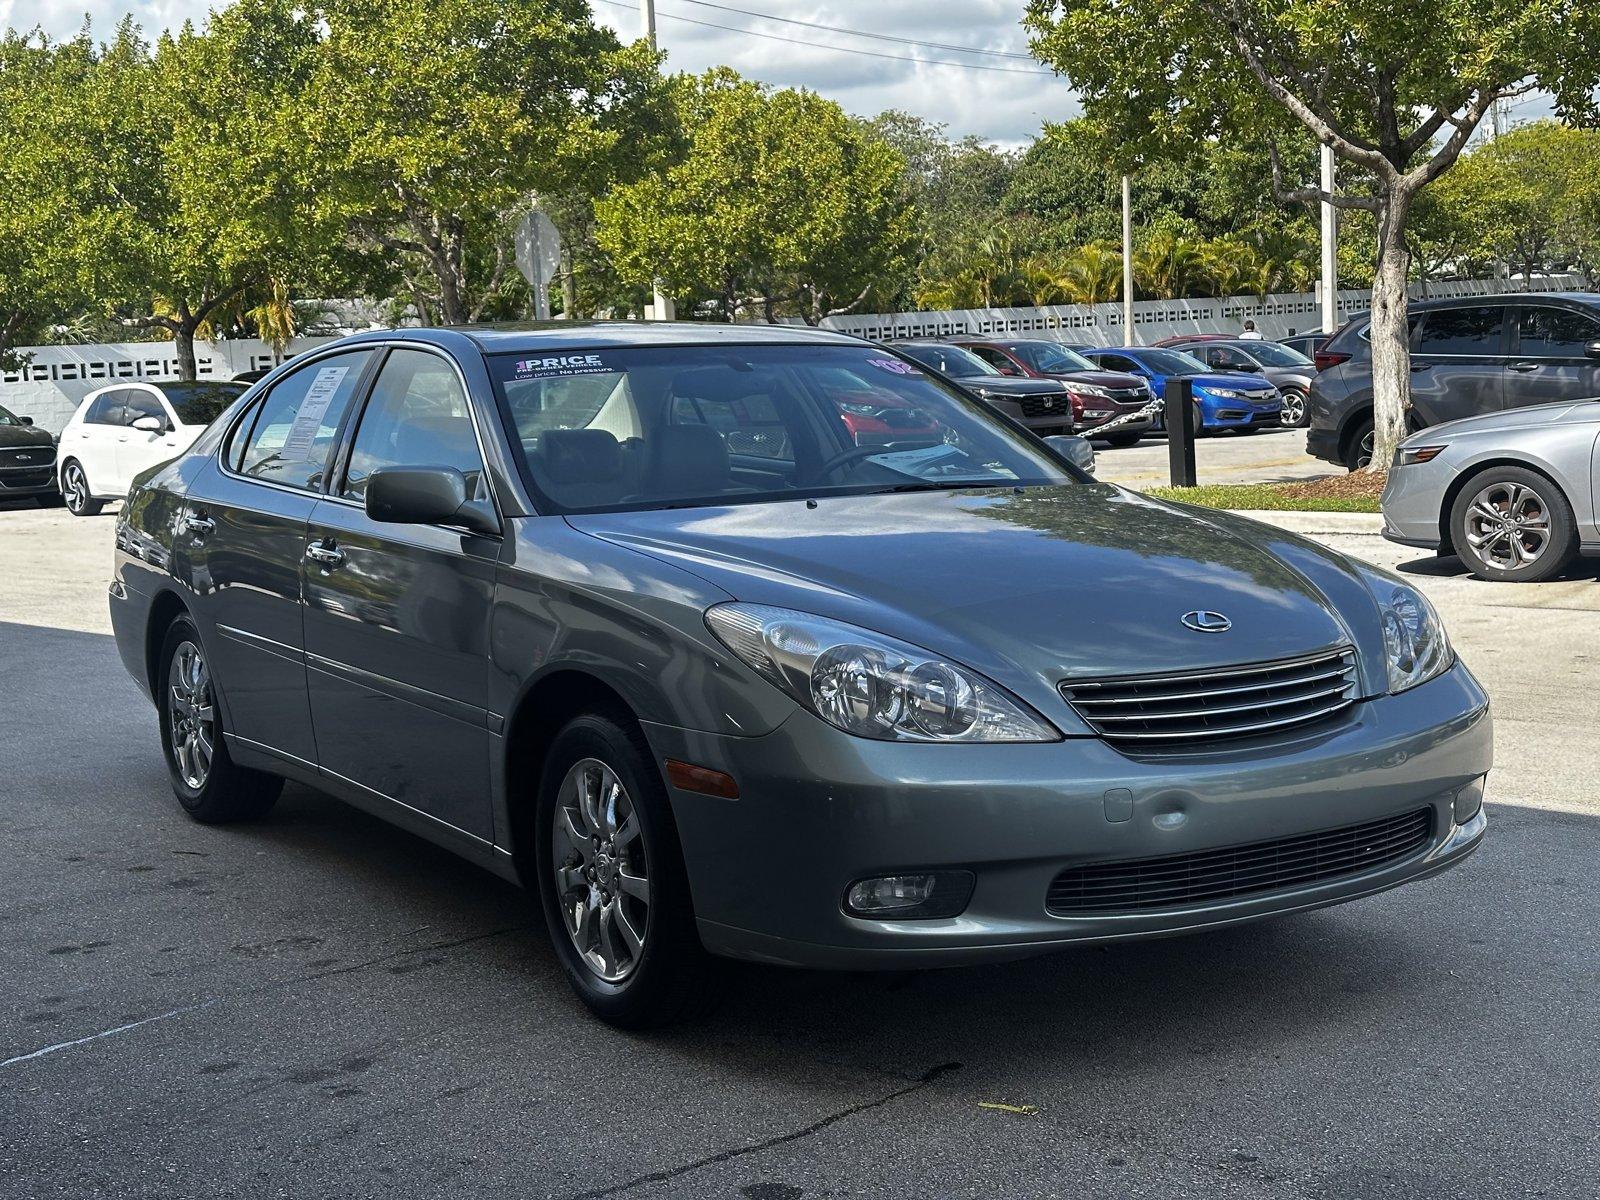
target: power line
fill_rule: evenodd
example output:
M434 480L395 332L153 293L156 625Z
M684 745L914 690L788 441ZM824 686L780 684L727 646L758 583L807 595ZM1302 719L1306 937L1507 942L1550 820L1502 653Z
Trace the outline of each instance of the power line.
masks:
M852 36L927 48L1032 62L1034 57L1029 54L926 41L881 33L837 26L756 12L703 0L681 0L697 6L774 22Z
M703 27L807 47L894 61L975 71L982 71L1047 78L1054 78L1053 72L898 55L822 43L704 21L657 10L659 17ZM638 5L617 0L601 0L616 8L639 11Z

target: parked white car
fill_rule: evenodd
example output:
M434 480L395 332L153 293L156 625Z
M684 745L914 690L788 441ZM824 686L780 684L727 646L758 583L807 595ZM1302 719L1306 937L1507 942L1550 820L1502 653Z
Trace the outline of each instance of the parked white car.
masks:
M142 471L183 454L206 427L249 386L239 382L201 381L161 383L118 383L88 394L60 435L57 456L59 485L69 511L79 516L98 515L106 501L125 497L134 477Z

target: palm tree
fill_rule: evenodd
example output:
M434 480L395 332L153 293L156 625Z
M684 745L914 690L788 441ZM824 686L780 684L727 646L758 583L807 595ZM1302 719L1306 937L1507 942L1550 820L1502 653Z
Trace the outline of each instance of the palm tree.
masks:
M1168 231L1157 231L1134 251L1134 274L1138 288L1155 299L1174 299L1196 294L1205 278L1205 262L1202 248L1198 243Z
M1058 285L1068 302L1093 305L1112 302L1120 297L1122 278L1122 260L1120 252L1107 243L1088 243L1071 252L1063 264L1058 279Z

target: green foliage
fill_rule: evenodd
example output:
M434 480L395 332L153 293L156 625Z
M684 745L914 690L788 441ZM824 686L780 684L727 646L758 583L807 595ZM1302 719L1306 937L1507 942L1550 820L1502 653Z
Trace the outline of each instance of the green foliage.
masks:
M1205 485L1194 487L1163 487L1150 489L1149 494L1158 498L1213 508L1250 511L1324 511L1374 513L1381 511L1377 494L1350 494L1331 489L1321 493L1312 485L1240 484L1236 485Z
M830 313L854 308L900 273L915 238L916 219L903 188L904 159L881 139L867 135L835 104L806 91L768 89L721 69L697 78L680 78L674 86L688 146L682 158L664 171L615 188L597 206L599 244L610 254L622 279L642 289L655 277L679 302L715 301L726 318L747 309L766 319L793 312L814 323Z

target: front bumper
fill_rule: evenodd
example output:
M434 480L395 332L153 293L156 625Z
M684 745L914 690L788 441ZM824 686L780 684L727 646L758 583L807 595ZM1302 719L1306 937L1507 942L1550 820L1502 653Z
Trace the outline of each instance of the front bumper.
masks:
M1383 519L1382 534L1387 540L1410 547L1438 550L1445 546L1443 503L1456 472L1448 463L1436 458L1428 462L1391 467L1380 502Z
M56 463L52 453L49 461L38 465L0 467L0 500L32 498L43 495L58 495L59 491L56 478Z
M935 966L1026 956L1071 944L1172 934L1339 903L1437 873L1473 851L1482 837L1484 819L1454 823L1454 794L1482 779L1492 766L1492 731L1486 695L1460 664L1411 692L1357 703L1333 726L1281 744L1188 757L1131 759L1094 737L1012 746L928 746L852 739L801 711L767 737L735 738L652 724L645 729L656 753L726 771L738 781L742 799L732 801L672 790L702 940L715 953L793 965L863 969ZM1066 917L1045 911L1051 879L1072 865L1190 853L1352 825L1424 807L1433 808L1432 835L1415 853L1358 875L1191 907ZM968 908L955 918L896 922L848 916L841 902L848 885L867 876L941 868L970 870L977 880ZM1131 793L1113 809L1107 791Z

